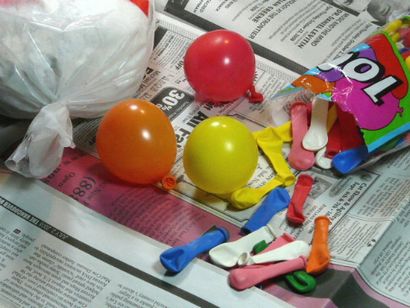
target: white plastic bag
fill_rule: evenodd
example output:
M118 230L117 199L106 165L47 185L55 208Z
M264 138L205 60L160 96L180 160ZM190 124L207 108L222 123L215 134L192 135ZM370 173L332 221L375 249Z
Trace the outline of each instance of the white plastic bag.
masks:
M155 25L153 4L152 0L20 0L0 1L0 114L13 118L28 119L34 118L23 141L5 163L9 168L29 177L44 177L53 171L60 162L64 147L73 147L71 118L92 118L100 116L117 102L135 94L143 78L153 46L153 40ZM148 5L148 12L134 3L144 4Z

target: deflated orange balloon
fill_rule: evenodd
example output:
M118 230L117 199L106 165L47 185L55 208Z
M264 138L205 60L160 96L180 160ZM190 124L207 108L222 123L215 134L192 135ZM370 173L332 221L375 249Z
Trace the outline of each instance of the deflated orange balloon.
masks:
M103 118L98 129L96 139L97 151L103 164L112 174L125 181L137 184L151 184L159 181L168 175L176 159L176 138L172 125L165 113L153 104L147 101L136 99L131 99L120 102L114 106Z

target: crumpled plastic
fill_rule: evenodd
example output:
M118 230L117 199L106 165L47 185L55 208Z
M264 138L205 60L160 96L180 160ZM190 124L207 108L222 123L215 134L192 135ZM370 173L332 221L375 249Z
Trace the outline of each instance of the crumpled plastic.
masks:
M153 1L144 0L8 0L0 2L0 21L2 33L0 40L0 114L17 119L33 119L23 140L6 162L7 167L28 177L42 178L51 173L58 165L61 160L64 147L74 147L71 118L95 118L101 116L117 102L135 95L143 79L153 47L155 24Z

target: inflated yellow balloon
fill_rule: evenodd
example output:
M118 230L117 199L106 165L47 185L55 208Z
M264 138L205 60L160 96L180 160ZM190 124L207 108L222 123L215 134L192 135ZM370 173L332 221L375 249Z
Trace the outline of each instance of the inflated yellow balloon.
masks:
M184 155L183 160L186 173L194 184L205 191L216 194L228 194L246 185L252 176L256 168L258 160L258 150L256 142L248 128L238 120L225 116L218 116L207 119L202 122L194 129L189 138L184 149Z

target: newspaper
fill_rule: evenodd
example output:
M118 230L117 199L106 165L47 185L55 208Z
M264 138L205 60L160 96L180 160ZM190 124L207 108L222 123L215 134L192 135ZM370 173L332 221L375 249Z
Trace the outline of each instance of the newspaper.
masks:
M365 38L378 27L364 19L359 18L340 7L325 1L309 0L244 1L236 0L211 1L205 0L171 0L166 4L165 11L208 31L223 28L239 32L251 42L256 53L300 74L304 73L308 69L346 52L359 41Z
M171 246L182 244L193 239L215 224L229 228L232 241L240 236L239 229L259 206L242 211L233 210L227 201L198 189L184 174L181 158L185 142L195 126L203 120L214 115L227 114L240 120L254 131L270 124L269 98L309 67L316 65L346 50L376 29L376 25L365 19L362 11L343 8L338 1L292 1L187 0L183 1L171 0L156 6L168 15L159 14L154 51L142 85L136 96L152 101L165 111L172 121L178 140L177 160L172 172L177 176L178 184L175 190L167 193L154 186L146 187L133 187L117 181L104 170L97 159L77 150L67 150L59 168L44 181L49 185L113 220ZM266 292L279 297L296 306L322 307L335 305L386 306L410 305L408 260L410 256L408 235L409 223L410 152L406 150L385 158L375 166L340 179L331 172L314 168L308 171L316 180L306 206L307 221L302 228L295 229L286 224L284 211L273 218L270 224L278 234L285 231L307 241L311 240L314 218L318 215L327 215L331 218L330 243L333 264L328 271L318 277L318 288L306 296L295 295L281 279L266 282L261 286ZM186 49L195 37L213 28L228 28L240 32L251 40L257 54L256 87L266 98L264 105L249 104L245 98L220 106L197 103L183 72L183 57ZM87 121L77 120L74 128L76 145L82 150L97 156L95 149L95 134L100 120ZM258 187L274 176L273 169L261 155L257 170L249 186ZM303 36L311 41L299 48L290 40L301 28ZM288 20L288 34L278 32L269 40L269 30L276 29ZM167 104L167 97L181 97L175 105ZM264 25L254 37L249 37L262 21ZM323 34L317 45L311 43ZM190 26L180 20L194 23L196 27ZM252 19L258 17L257 25Z
M226 283L227 276L226 272L202 260L197 260L192 263L186 273L179 276L166 275L165 269L160 266L158 256L167 246L120 225L86 208L75 201L40 182L9 174L0 171L0 210L1 214L0 241L0 307L163 307L227 307L234 302L236 307L248 307L257 301L262 307L276 306L290 308L288 304L256 288L241 292L234 291Z
M338 297L332 297L332 293L324 297L338 304L343 303L344 297L340 295L348 289L359 290L364 295L356 300L361 303L379 303L390 304L389 299L374 293L374 290L394 300L393 303L410 304L406 291L401 292L396 289L394 294L389 291L390 285L376 283L379 273L373 270L365 271L370 260L379 259L373 255L381 243L391 241L386 239L400 212L408 206L409 177L403 169L410 163L410 153L406 151L397 154L369 169L359 171L347 177L339 178L331 172L315 168L308 172L315 178L315 184L306 205L307 220L302 228L293 228L286 223L285 211L280 213L273 218L270 224L278 234L285 231L310 242L312 235L314 218L319 215L328 215L332 221L330 237L330 243L332 254L333 276L338 278L323 278L329 286L321 291L333 288L340 290ZM195 103L194 93L187 82L183 72L183 57L186 49L195 37L204 32L178 21L167 15L158 14L158 26L154 51L143 83L136 96L152 101L165 111L172 121L178 139L178 150L177 159L173 172L179 181L175 190L171 192L179 201L173 199L175 203L182 202L186 206L194 205L208 212L206 220L221 219L239 227L243 225L258 206L242 211L238 211L231 208L228 201L200 190L185 176L182 164L183 146L195 126L203 120L214 115L226 114L238 118L252 130L257 130L269 124L269 112L264 108L269 105L269 99L275 92L297 76L298 69L291 70L292 66L283 67L278 63L257 55L256 87L262 91L268 102L262 105L252 105L244 98L229 104L219 106ZM77 145L97 157L95 146L95 135L99 120L92 121L78 121L75 126L75 140ZM150 236L173 245L180 243L181 237L171 239L157 234L161 228L156 228L156 224L141 226L134 220L140 220L134 210L128 209L120 218L110 212L107 216L127 224L123 219L131 213L135 228ZM258 187L274 176L273 170L261 155L257 171L249 185L253 187ZM376 27L367 21L359 20L365 36ZM292 1L294 7L290 4L284 13L288 14L301 9L299 1ZM283 291L269 283L264 290L279 296ZM164 103L166 96L181 97L177 104L170 106ZM323 54L316 61L323 61L334 49L321 47ZM205 8L215 8L217 1L202 1ZM218 14L208 14L206 20L218 22ZM170 1L163 7L170 12L170 7L177 5L177 1ZM72 187L64 183L60 189L69 194ZM184 1L184 8L192 7L197 1ZM349 14L349 25L359 17ZM303 66L312 63L314 59L297 63ZM347 272L354 278L338 279ZM138 202L136 197L130 197L134 205L144 203ZM171 237L168 224L164 232ZM89 206L98 210L93 200ZM298 304L294 295L291 304ZM388 259L382 258L388 269ZM396 283L400 284L402 278L397 277ZM328 7L328 15L335 10ZM114 211L120 211L111 203ZM238 1L224 2L229 3L243 3ZM345 268L354 269L352 274ZM225 13L223 21L229 20ZM246 10L241 10L241 14L246 15ZM157 212L156 217L165 217ZM84 198L79 201L88 204ZM52 181L51 185L55 187L56 182ZM268 5L265 0L261 5ZM332 36L332 41L339 38ZM343 23L337 25L342 28ZM310 298L317 299L315 295Z

